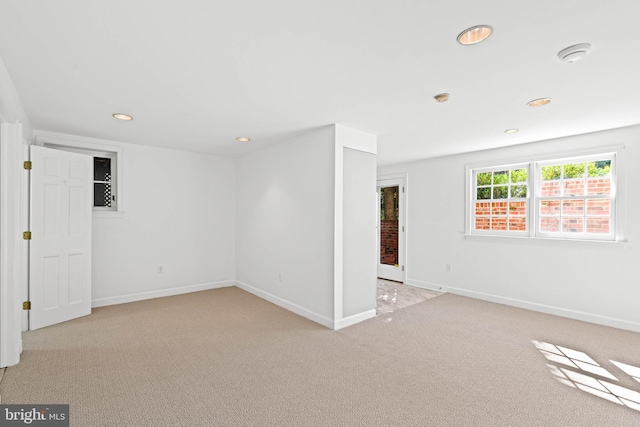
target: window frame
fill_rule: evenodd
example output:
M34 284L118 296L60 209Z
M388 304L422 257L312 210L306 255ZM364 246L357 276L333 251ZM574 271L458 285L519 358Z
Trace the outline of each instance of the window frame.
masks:
M78 150L78 152L83 152L83 154L87 154L92 156L95 163L95 158L109 158L111 161L110 165L111 173L111 179L110 183L111 187L112 202L110 207L104 206L96 206L94 200L93 211L112 212L117 212L120 198L118 192L118 176L117 172L118 168L118 163L117 154L113 152L82 151ZM103 181L96 181L94 177L92 184L95 193L95 183L103 183Z
M475 168L471 170L471 185L473 189L470 193L471 203L471 212L470 227L472 234L483 235L491 235L514 236L525 237L529 236L530 213L531 193L531 175L528 163L516 163L514 164L487 167L483 168ZM517 198L516 201L526 201L526 212L524 217L527 224L527 230L523 231L501 230L476 230L475 227L477 214L476 209L476 202L486 200L489 204L493 201L504 201L508 203L511 199L510 191L507 198L503 199L477 199L477 177L478 173L483 173L492 172L517 170L518 169L527 169L528 173L526 182L527 188L527 196L523 198ZM510 216L507 214L506 218L508 223ZM491 189L495 186L492 182ZM509 188L511 184L507 184Z
M615 152L570 157L536 162L533 165L535 169L534 173L536 178L535 199L535 208L533 208L533 219L535 222L536 237L557 239L578 240L612 241L616 239L617 185L617 165ZM610 191L608 195L588 195L586 194L580 195L542 196L542 168L546 166L582 163L586 164L591 161L599 161L602 160L611 160L610 171ZM541 217L539 203L543 200L559 200L561 207L564 200L584 200L582 217L585 221L583 227L587 227L586 220L588 218L586 202L589 199L605 199L610 200L609 228L609 232L605 234L589 233L585 232L579 233L569 233L561 231L557 232L545 232L540 230L540 219ZM583 180L588 179L588 170L585 170ZM562 211L558 217L562 220L563 216ZM560 183L565 182L562 177ZM562 222L560 225L562 231Z
M466 165L465 237L494 237L521 238L532 240L549 241L553 240L593 242L625 242L623 233L624 217L624 178L625 174L624 159L624 146L611 146L582 152L564 153L529 158L523 162L523 158L491 163L485 162ZM541 168L548 165L595 161L597 160L611 160L611 186L610 195L579 196L584 200L598 198L606 198L611 200L610 209L610 228L608 234L588 233L570 233L564 232L553 233L540 231L539 217L540 219L539 205L540 201L549 198L541 195ZM527 211L526 215L527 231L523 232L504 230L475 230L477 174L482 172L519 169L525 166L528 170ZM585 211L582 218L588 218ZM488 201L501 199L487 199Z

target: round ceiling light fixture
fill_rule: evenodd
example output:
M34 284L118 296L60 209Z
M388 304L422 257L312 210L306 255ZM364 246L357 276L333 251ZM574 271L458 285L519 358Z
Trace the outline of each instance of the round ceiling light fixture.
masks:
M133 120L133 117L131 115L120 113L114 113L112 116L117 119L120 120L129 121Z
M568 63L572 63L582 59L590 53L591 49L591 44L587 43L582 43L580 44L573 45L561 50L557 55L559 59L563 61Z
M250 138L246 137L237 137L236 140L240 142L250 142Z
M448 101L449 97L449 94L447 93L441 93L434 96L434 99L438 102L444 102Z
M519 129L515 128L510 128L512 129L508 129L504 131L507 134L513 134L519 132Z
M551 98L540 98L528 102L527 105L531 107L533 107L542 106L550 103L551 102Z
M472 27L465 30L458 35L457 40L460 44L465 45L472 45L480 42L486 39L492 34L493 30L492 26L486 25L477 25Z

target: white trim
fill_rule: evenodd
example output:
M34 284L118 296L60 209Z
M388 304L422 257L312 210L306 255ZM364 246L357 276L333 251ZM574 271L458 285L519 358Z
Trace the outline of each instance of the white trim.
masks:
M630 246L629 242L621 240L616 241L612 240L567 239L563 238L538 237L489 234L463 234L464 240L482 240L499 242L504 243L517 243L537 245L552 245L565 244L570 247L578 247L582 245L585 247L593 246L591 247L610 248L625 250Z
M326 317L286 300L252 286L243 282L237 281L234 284L239 288L259 297L285 309L330 329L334 329L336 322Z
M344 282L343 284L344 268L344 148L337 138L338 124L334 129L335 133L334 138L335 156L334 163L335 167L334 174L334 310L333 319L330 326L326 326L332 328L335 321L343 318ZM325 323L317 322L323 324Z
M92 299L92 308L98 307L107 306L157 298L177 295L201 291L221 288L234 286L236 281L230 280L213 282L195 285L158 290L131 294L119 296Z
M342 319L336 321L334 325L334 330L339 330L353 325L375 317L376 317L376 309L372 309L367 311L346 317Z
M411 280L409 284L413 286L422 287L477 299L506 305L577 320L636 332L640 332L640 323L632 322L628 321L565 308L543 304L536 303L523 300L479 292L426 282L415 280Z
M21 191L23 187L22 175L24 171L22 167L22 124L0 123L0 284L0 368L14 365L20 362L22 321L22 314L20 297L23 291L23 267L25 260L22 260L23 249L27 242L23 241L21 228L23 224L22 211L22 198Z

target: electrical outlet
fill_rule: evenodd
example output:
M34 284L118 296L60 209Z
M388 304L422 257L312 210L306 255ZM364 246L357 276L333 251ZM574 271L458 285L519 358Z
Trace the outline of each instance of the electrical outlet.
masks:
M157 268L157 273L159 274L163 274L164 272L164 267L161 265L160 264Z
M446 264L445 269L446 272L450 272L452 271L451 268L451 264Z

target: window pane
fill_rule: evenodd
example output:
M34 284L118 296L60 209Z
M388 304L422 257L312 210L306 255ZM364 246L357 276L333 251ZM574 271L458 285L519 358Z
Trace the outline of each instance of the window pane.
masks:
M584 195L584 181L581 177L580 179L571 179L563 181L563 190L565 196L570 196L577 195L579 196Z
M504 199L508 198L508 186L495 186L493 190L493 198L496 199Z
M562 232L571 233L583 233L583 218L579 217L569 217L567 218L562 218Z
M584 200L562 200L562 216L573 215L577 215L582 216L584 211Z
M94 206L99 207L111 207L112 198L111 191L111 184L105 183L94 183Z
M611 186L611 177L591 177L587 179L587 195L603 195L610 194Z
M485 172L483 173L478 173L477 176L477 185L490 185L491 183L491 179L492 175L491 172Z
M547 217L543 217L541 218L540 219L540 230L543 232L559 232L560 229L559 224L559 218Z
M94 157L94 181L102 181L111 182L111 158Z
M587 233L599 233L608 234L610 229L610 218L587 218Z
M526 169L519 169L515 170L511 170L510 173L511 182L513 183L517 183L526 182L528 178L528 170Z
M475 229L478 230L489 230L490 228L490 218L488 217L476 217L475 225Z
M508 171L500 171L498 172L494 172L493 177L493 184L507 184L509 178Z
M491 197L491 189L490 187L487 187L483 188L478 188L477 191L477 199L481 200L482 199L490 199Z
M527 187L524 185L517 185L511 187L511 197L514 198L523 198L527 196Z
M549 166L545 166L541 168L542 170L541 169L542 180L545 181L557 180L560 179L561 175L561 166L559 165L553 165Z
M507 226L507 221L506 217L493 217L491 223L491 229L494 230L506 230Z
M584 177L585 163L573 163L571 164L565 164L563 167L564 171L563 178L568 179L576 178L580 178Z
M507 202L493 202L492 205L491 210L491 214L494 216L498 215L501 216L506 216L507 214Z
M607 199L591 199L586 201L587 203L587 215L601 215L610 216L611 212L611 200Z
M508 223L510 232L511 231L526 231L526 218L524 217L510 217Z
M480 202L476 203L476 214L477 216L486 215L490 215L490 203L484 202Z
M598 161L588 162L588 177L599 177L610 176L611 160L602 160Z
M541 196L559 196L561 192L561 181L543 181L541 184Z
M540 215L560 215L560 200L540 200Z
M522 201L520 202L510 202L509 205L509 212L510 216L526 216L526 202Z

